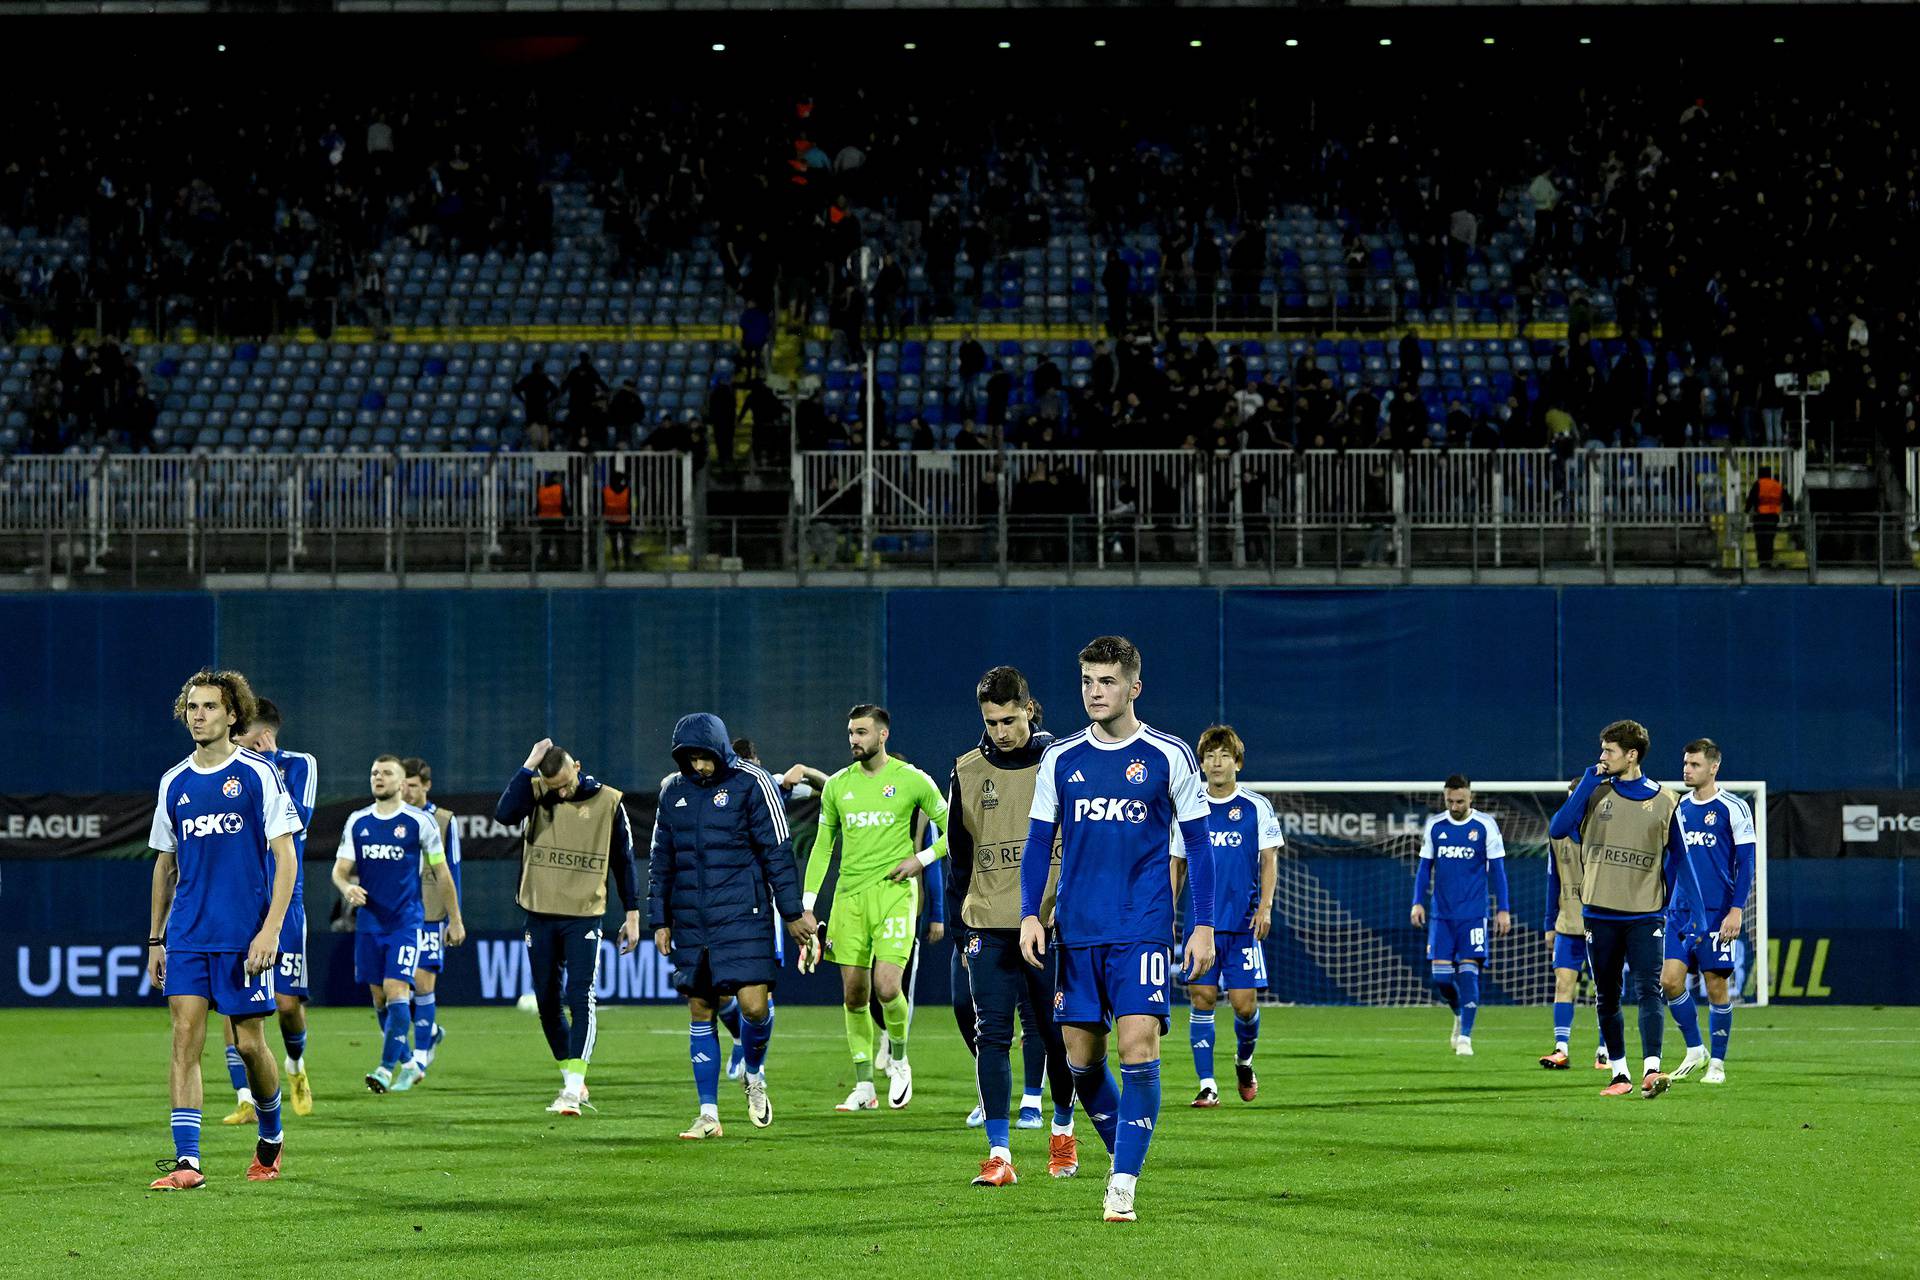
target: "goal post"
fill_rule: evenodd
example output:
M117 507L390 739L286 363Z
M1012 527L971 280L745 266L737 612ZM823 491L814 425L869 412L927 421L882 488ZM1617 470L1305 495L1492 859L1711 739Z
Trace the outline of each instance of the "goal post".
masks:
M1443 805L1438 781L1241 782L1273 804L1287 842L1278 866L1271 931L1266 946L1271 999L1284 1003L1425 1004L1432 998L1424 956L1425 934L1407 920L1423 825ZM1547 823L1567 794L1565 780L1474 782L1475 807L1499 822L1506 848L1513 930L1507 937L1490 937L1484 1003L1546 1003L1552 1000L1551 919L1545 917ZM1766 783L1729 780L1718 785L1749 803L1756 833L1756 875L1736 953L1735 997L1767 1005L1771 987Z

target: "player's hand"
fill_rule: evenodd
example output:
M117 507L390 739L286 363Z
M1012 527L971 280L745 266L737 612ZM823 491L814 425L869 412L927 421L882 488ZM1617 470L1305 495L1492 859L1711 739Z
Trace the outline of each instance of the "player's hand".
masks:
M1046 932L1037 917L1027 916L1022 919L1020 927L1020 948L1022 956L1029 965L1036 968L1042 967L1047 948Z
M1424 905L1415 903L1411 908L1410 917L1411 924L1416 927L1424 927L1426 923L1426 913Z
M1262 910L1256 910L1251 925L1251 931L1256 941L1265 941L1270 934L1272 922L1272 913L1270 907Z
M945 925L941 922L930 922L927 931L927 939L929 943L938 943L945 937Z
M1741 935L1744 921L1744 913L1742 907L1731 908L1721 923L1717 937L1720 947L1727 947Z
M147 972L152 986L156 989L165 990L166 954L164 946L154 945L149 947Z
M543 738L533 746L522 767L529 770L535 770L545 753L552 748L554 742L549 738Z
M343 896L348 905L357 908L364 907L368 900L367 892L363 887L357 884L349 884L344 889Z
M786 922L785 926L790 936L803 945L815 937L818 931L817 922L811 911L803 911L801 916Z
M797 963L800 973L811 974L816 970L821 962L824 948L824 935L816 932L802 941Z
M663 955L669 955L671 951L671 930L667 927L662 927L655 930L654 941L657 951Z
M1507 911L1498 911L1495 918L1495 932L1497 936L1507 936L1511 930L1511 914Z
M791 789L806 781L806 767L801 764L794 764L782 775L780 781L786 788Z
M629 919L622 922L617 934L618 952L622 955L631 954L636 950L640 939L640 931L636 920Z
M252 938L244 964L245 971L249 976L265 973L273 969L277 962L279 929L268 930L264 927Z
M1196 925L1188 936L1185 947L1185 962L1184 971L1189 982L1196 981L1212 969L1215 959L1215 933L1213 927Z
M899 883L916 876L922 875L925 869L917 856L909 856L896 865L888 874L887 881L895 883Z
M1604 781L1612 776L1604 762L1596 762L1589 774L1596 781Z
M467 935L463 920L455 919L448 922L445 934L445 942L448 947L460 947L464 942Z

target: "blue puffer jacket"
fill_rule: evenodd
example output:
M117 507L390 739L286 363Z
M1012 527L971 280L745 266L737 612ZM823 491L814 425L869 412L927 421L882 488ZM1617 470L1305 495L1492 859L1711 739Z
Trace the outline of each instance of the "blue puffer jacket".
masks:
M663 780L652 841L649 902L650 928L671 928L675 962L682 963L684 949L772 948L776 915L790 921L802 915L800 884L778 783L767 772L736 757L725 726L716 715L698 713L681 718L673 732L673 755L681 770ZM702 779L691 769L691 752L696 749L711 753L723 763L711 778Z

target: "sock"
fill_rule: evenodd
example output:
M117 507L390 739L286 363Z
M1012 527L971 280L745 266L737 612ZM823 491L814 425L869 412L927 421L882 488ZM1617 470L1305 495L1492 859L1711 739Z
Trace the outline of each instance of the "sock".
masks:
M1574 1014L1574 1006L1572 1001L1556 1001L1553 1005L1554 1040L1556 1049L1564 1053L1569 1046Z
M1104 1057L1086 1066L1069 1063L1081 1104L1109 1153L1115 1152L1120 1100L1119 1090Z
M1729 1043L1733 1019L1733 1009L1730 1003L1726 1005L1709 1005L1709 1034L1711 1039L1710 1058L1724 1063Z
M907 1060L907 1048L911 1006L903 992L889 1001L882 1002L891 1056L896 1060Z
M385 1012L382 1065L392 1070L408 1059L409 1003L396 1000L388 1005Z
M560 1064L563 1072L563 1085L566 1090L578 1093L584 1089L585 1085L584 1079L587 1068L586 1060L579 1058L564 1059Z
M290 1072L296 1074L304 1072L304 1051L306 1046L307 1034L304 1028L298 1031L289 1031L283 1023L281 1029L288 1060L288 1068Z
M1648 1073L1659 1072L1661 1067L1661 1058L1657 1055L1648 1055L1643 1058L1643 1072Z
M690 1055L698 1099L703 1108L710 1105L717 1106L718 1086L720 1075L720 1061L717 1034L714 1021L690 1021L689 1037Z
M843 1007L847 1042L857 1082L870 1082L872 1078L872 1061L874 1046L874 1028L866 1008L852 1009Z
M171 1118L171 1125L177 1159L191 1159L197 1167L200 1155L201 1110L196 1108L173 1108Z
M990 1146L990 1158L999 1158L1011 1162L1010 1146L1003 1136L1002 1140L996 1144Z
M749 1076L758 1077L762 1074L765 1060L773 1030L775 1014L770 1003L765 1018L759 1021L743 1017L740 1024L742 1038L737 1048L742 1048L745 1070Z
M1698 1022L1697 1007L1691 989L1684 989L1680 996L1666 1001L1668 1011L1682 1034L1687 1048L1691 1050L1701 1047L1702 1043Z
M434 1035L437 1015L436 998L433 993L415 994L412 1004L415 1061L424 1067L432 1062Z
M282 1141L281 1112L281 1092L277 1088L270 1098L262 1100L257 1103L258 1134L261 1140L272 1142Z
M737 998L727 1001L717 1012L717 1020L737 1043L742 1037L742 1016Z
M1190 1012L1189 1026L1190 1042L1197 1078L1203 1082L1214 1080L1214 1012Z
M1458 970L1455 980L1459 1001L1457 1008L1461 1022L1460 1035L1464 1038L1470 1038L1478 1009L1480 989L1480 975L1477 965L1464 965Z
M1432 982L1435 989L1447 1005L1457 1014L1460 1009L1460 1001L1456 986L1456 976L1452 966L1448 965L1444 969L1437 966L1432 971Z
M1047 1046L1043 1037L1032 1033L1024 1033L1021 1040L1021 1049L1023 1057L1023 1076L1022 1109L1039 1107L1041 1095L1046 1079Z
M1250 1019L1243 1020L1236 1015L1234 1021L1237 1045L1236 1062L1241 1065L1250 1065L1257 1046L1261 1016L1257 1008Z
M1142 1170L1159 1112L1161 1098L1160 1065L1158 1061L1122 1065L1124 1085L1120 1100L1120 1125L1114 1152L1114 1173L1137 1177Z
M242 1058L236 1046L228 1045L226 1049L226 1062L231 1085L241 1101L251 1101L252 1097L248 1084L246 1069Z
M1007 1146L1009 1131L1009 1098L1011 1086L1011 1065L1008 1052L1000 1044L982 1041L975 1062L977 1092L985 1119L986 1136L990 1146Z

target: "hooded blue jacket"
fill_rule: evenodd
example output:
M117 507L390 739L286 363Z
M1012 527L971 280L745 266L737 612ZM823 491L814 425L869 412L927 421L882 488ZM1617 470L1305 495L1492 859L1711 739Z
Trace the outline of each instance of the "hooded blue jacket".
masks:
M776 780L760 768L737 758L722 720L709 713L697 713L681 718L673 732L673 756L680 769L663 780L652 839L649 900L650 928L671 928L675 956L685 948L772 949L775 913L789 921L802 915L800 884L782 799ZM699 778L690 765L695 749L714 755L722 763L711 778Z

